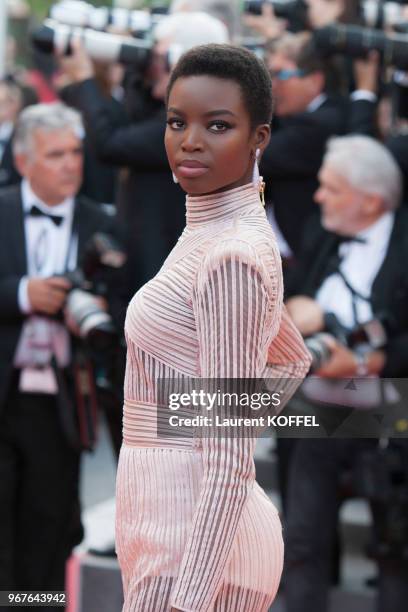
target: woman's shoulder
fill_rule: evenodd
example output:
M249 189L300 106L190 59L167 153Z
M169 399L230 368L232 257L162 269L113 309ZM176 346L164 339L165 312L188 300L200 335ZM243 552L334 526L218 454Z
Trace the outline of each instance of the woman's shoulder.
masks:
M267 221L264 223L250 223L246 220L236 220L238 221L218 235L206 245L206 250L201 264L205 267L221 261L227 261L231 259L238 259L243 262L254 265L261 264L268 267L273 266L280 265L281 260L278 247L277 242L272 229Z
M221 268L231 268L235 269L239 266L244 266L247 271L252 270L274 294L282 287L282 275L281 260L275 237L268 223L260 226L237 222L234 226L227 229L207 244L201 262L197 277L198 283Z

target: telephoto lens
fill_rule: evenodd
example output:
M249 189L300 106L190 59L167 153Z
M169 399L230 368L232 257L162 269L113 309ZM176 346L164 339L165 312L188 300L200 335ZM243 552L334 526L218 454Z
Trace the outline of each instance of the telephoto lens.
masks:
M117 62L139 66L147 65L151 52L151 42L144 40L88 29L75 28L47 19L41 26L33 31L31 37L34 46L43 52L50 53L57 51L63 54L71 54L71 42L74 36L78 36L92 59L108 62Z
M78 288L74 288L68 293L65 310L65 316L76 329L79 337L86 341L90 348L100 351L110 348L117 340L117 333L110 314L104 311L99 304L95 297L85 290Z
M331 356L331 351L327 344L325 340L325 334L319 334L319 333L305 339L305 344L310 353L312 357L312 362L310 367L309 374L312 374L321 368L324 364L328 362Z
M408 36L399 34L386 35L383 31L351 25L334 24L318 29L313 32L313 39L317 50L323 55L329 56L336 53L340 53L352 57L366 57L371 50L376 50L381 54L383 61L387 64L392 65L403 70L408 70Z
M304 12L307 10L307 6L304 0L246 0L244 3L244 12L256 15L262 15L262 6L265 4L269 4L273 7L275 15L280 18L290 18L296 13Z
M112 25L117 30L125 32L140 33L149 32L160 19L160 16L151 14L150 12L141 10L129 10L122 8L96 7L88 3L81 0L61 0L59 3L55 4L50 8L49 17L59 23L77 27L88 28L96 30L105 30Z

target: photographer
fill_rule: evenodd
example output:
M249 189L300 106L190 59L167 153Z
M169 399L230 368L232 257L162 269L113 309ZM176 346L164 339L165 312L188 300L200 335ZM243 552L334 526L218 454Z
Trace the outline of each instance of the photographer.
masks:
M113 206L116 202L118 187L119 169L111 164L101 161L97 156L86 132L83 143L84 151L84 159L83 180L80 193L94 201ZM117 63L108 63L93 61L93 68L95 75L95 79L102 94L109 113L120 123L124 114L123 93L121 84L123 80L123 66ZM63 85L58 92L61 100L69 106L75 107L76 93L76 85L65 84L66 75L62 74L60 79Z
M375 383L377 377L402 377L408 374L408 276L405 262L408 255L408 216L406 210L399 208L402 187L401 174L395 161L384 146L365 136L348 136L330 140L319 176L320 186L314 198L321 208L321 226L306 234L307 242L301 258L302 265L288 290L287 308L297 326L305 337L315 337L318 332L326 332L320 339L328 350L322 364L315 363L315 371L323 380L310 379L303 390L311 405L330 422L360 406L367 408L383 407L384 395L374 393L368 406L364 385L358 385L352 394L350 408L337 409L335 405L339 390L346 399L345 384L350 377L369 378ZM352 469L363 452L375 450L375 439L343 438L330 439L302 439L297 441L290 472L286 534L286 569L285 586L288 612L302 612L306 609L316 612L327 612L330 560L335 531L339 500L339 483L344 469ZM400 558L390 560L379 557L379 612L402 612L406 607L408 564ZM377 337L371 342L345 344L343 338L351 338L356 330L371 322L375 323L374 328L382 331L382 341ZM353 436L365 436L367 432L350 431ZM381 513L374 516L376 531ZM389 588L393 584L406 585L402 588Z
M75 417L76 409L74 397L83 399L92 393L81 388L83 370L75 359L82 342L72 337L61 315L73 285L65 276L81 262L87 243L96 232L112 232L114 222L94 204L76 195L82 180L82 144L83 128L79 113L60 103L33 105L24 110L17 121L13 144L15 164L23 178L21 185L5 189L0 194L0 319L2 351L0 362L0 529L0 590L64 590L65 563L73 548L82 538L79 507L79 464L81 445ZM89 390L94 387L87 362ZM97 311L103 314L105 306L99 299Z
M129 298L139 286L154 276L176 241L184 225L184 195L180 187L173 182L164 147L165 117L164 99L172 65L182 52L196 45L212 42L228 42L227 29L220 21L203 13L175 13L162 19L155 31L155 43L145 75L150 82L149 97L157 102L151 106L150 115L139 112L136 120L119 125L107 108L96 83L90 58L80 44L75 44L75 50L72 56L61 60L62 67L77 85L75 104L84 114L88 133L97 154L107 162L128 167L128 171L121 185L118 200L118 212L126 226L128 241L128 288Z
M354 92L351 101L335 93L336 83L332 83L332 65L318 54L308 33L291 34L287 33L268 44L266 61L271 74L275 101L275 119L269 144L264 153L261 164L261 171L266 183L267 214L271 219L275 219L278 227L289 247L282 250L282 255L291 254L298 256L306 222L309 217L318 214L312 197L318 186L317 177L328 138L333 135L340 135L349 131L364 132L371 129L375 97L372 92L360 89L368 87L370 80L364 67L360 67L357 81L358 91Z
M286 30L293 32L317 29L333 22L354 22L358 19L359 3L352 0L298 0L297 2L279 3L279 7L271 0L249 0L244 6L243 23L257 32L267 40L280 36Z

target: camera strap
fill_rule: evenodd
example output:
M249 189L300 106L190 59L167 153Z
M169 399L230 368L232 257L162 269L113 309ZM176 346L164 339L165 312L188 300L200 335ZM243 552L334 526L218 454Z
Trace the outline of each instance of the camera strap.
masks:
M371 298L362 294L352 286L343 272L340 267L343 259L337 252L329 258L326 274L326 278L334 274L338 274L351 296L351 303L353 319L355 326L359 324L357 309L357 298L371 305ZM355 238L344 238L343 236L342 242L356 241L359 242L364 240Z
M350 293L351 297L353 317L355 325L359 324L357 312L357 304L356 299L362 300L371 305L371 299L365 296L356 290L350 283L342 271L339 265L337 272L346 287Z

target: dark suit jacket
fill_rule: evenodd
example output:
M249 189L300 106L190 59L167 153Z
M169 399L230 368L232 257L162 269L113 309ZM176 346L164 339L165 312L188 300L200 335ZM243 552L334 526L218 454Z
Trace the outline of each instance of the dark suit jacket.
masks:
M0 191L0 337L1 341L0 362L0 411L3 403L8 384L13 368L13 359L25 316L20 312L18 304L18 288L20 280L27 272L26 249L24 229L24 221L20 187L14 186ZM112 218L103 213L97 205L82 198L76 198L75 206L73 230L78 236L78 262L80 262L86 243L94 233L101 231L110 233L114 232L114 222Z
M263 155L261 166L261 172L266 183L266 201L273 204L276 218L283 235L296 256L300 249L305 224L311 215L319 216L319 212L313 198L314 194L318 187L317 175L321 165L327 141L331 136L342 135L350 132L371 135L374 129L373 121L375 105L365 100L350 102L345 98L329 98L314 112L307 112L276 120L272 128L271 140Z
M390 136L385 143L385 144L390 151L397 162L403 174L403 199L406 204L408 201L408 134L398 134L400 135Z
M386 377L399 377L408 375L408 270L407 266L408 256L408 211L404 208L400 208L397 212L388 248L384 260L372 286L371 303L374 316L387 313L393 320L391 338L386 348L386 363L382 375ZM341 239L335 235L325 231L322 226L311 221L308 226L298 266L292 276L287 278L286 287L286 297L299 294L314 296L328 274L327 264L331 256L336 253Z
M116 203L118 183L118 168L109 163L102 161L89 140L88 134L88 130L86 130L84 142L84 157L83 180L79 193L85 196L96 202L109 203ZM105 96L104 101L109 111L117 121L122 118L124 111L123 105L112 97ZM62 100L67 104L71 106L76 106L77 86L74 84L70 84L62 89L59 93Z
M3 154L0 165L0 189L6 187L17 184L21 181L21 177L15 167L13 158L12 149L12 136L10 138L5 146Z

